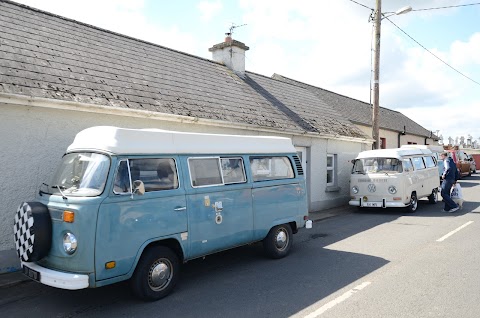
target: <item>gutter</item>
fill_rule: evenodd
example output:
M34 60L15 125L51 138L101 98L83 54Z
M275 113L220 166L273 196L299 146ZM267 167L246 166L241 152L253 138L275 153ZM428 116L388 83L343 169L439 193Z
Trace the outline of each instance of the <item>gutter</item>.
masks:
M16 94L0 93L0 105L5 105L35 107L94 113L106 114L120 116L142 118L182 123L190 123L227 128L234 128L251 131L271 133L276 135L281 134L295 136L306 136L314 138L327 139L332 139L363 143L373 143L373 139L369 138L363 138L342 136L330 134L320 134L315 132L311 132L288 129L283 129L279 130L271 128L259 127L255 125L237 123L220 120L207 119L196 117L187 116L162 113L144 110L126 109L108 106L86 103L44 98Z

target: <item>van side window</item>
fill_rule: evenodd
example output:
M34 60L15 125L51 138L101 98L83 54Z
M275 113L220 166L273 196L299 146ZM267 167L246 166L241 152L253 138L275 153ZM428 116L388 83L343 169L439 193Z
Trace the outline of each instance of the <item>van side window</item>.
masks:
M145 188L145 192L150 192L164 190L174 189L178 188L178 179L175 160L170 158L144 158L140 159L129 159L132 182L136 180L141 180L144 184Z
M192 185L193 187L206 186L220 185L246 182L245 169L244 171L243 159L240 157L224 157L220 158L216 157L210 158L189 158L189 166Z
M413 169L413 167L410 159L404 159L403 162L403 170L406 172L412 171Z
M283 157L263 156L261 157L250 157L250 162L251 170L253 177L253 181L260 181L282 179L294 178L294 172L290 161L288 157Z
M412 158L413 164L416 170L418 170L425 169L425 165L423 161L422 157L414 157Z
M210 158L189 158L189 166L192 185L193 187L212 185L219 185L223 184L220 166L219 163L219 158L215 157Z
M432 168L436 166L434 159L434 157L430 156L425 156L424 159L425 163L427 168Z
M221 165L224 182L225 184L234 183L241 183L246 182L246 179L244 170L243 159L239 157L237 158L221 158Z

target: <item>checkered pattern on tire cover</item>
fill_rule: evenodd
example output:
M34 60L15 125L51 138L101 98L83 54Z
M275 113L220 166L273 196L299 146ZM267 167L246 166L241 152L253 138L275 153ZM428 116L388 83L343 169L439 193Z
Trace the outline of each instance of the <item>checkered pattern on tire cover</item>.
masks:
M33 252L35 238L34 227L34 220L32 210L28 203L24 202L19 207L15 216L14 227L14 236L17 254L22 261L28 262Z

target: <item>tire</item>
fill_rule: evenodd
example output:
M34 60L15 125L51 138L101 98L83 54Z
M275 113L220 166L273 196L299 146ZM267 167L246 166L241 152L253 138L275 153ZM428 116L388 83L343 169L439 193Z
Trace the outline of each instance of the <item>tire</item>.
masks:
M438 201L438 190L436 187L434 190L433 188L431 195L428 196L429 203L432 204L436 204Z
M51 245L52 237L52 224L51 217L49 213L48 207L41 203L37 202L24 202L18 207L14 220L14 238L17 254L21 261L26 262L36 262L48 255Z
M415 192L411 194L410 204L406 208L408 212L412 213L416 212L418 205L418 200Z
M142 300L153 301L158 300L167 296L172 292L178 280L180 268L179 258L170 248L162 246L156 246L145 250L140 260L130 281L131 287L135 295Z
M264 250L267 256L274 259L278 259L287 256L290 250L293 241L292 232L291 228L289 224L282 224L274 227L270 230L268 234L263 241Z

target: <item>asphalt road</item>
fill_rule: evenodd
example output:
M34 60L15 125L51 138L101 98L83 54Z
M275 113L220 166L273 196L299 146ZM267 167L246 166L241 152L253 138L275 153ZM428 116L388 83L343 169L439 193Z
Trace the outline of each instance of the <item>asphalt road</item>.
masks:
M33 282L29 282L0 290L0 316L5 317L264 317L472 317L480 317L480 235L480 175L474 175L460 181L466 201L462 210L452 214L441 212L444 204L429 205L426 199L420 201L417 212L413 215L397 209L375 209L349 214L344 214L315 223L312 230L302 230L294 237L295 243L290 256L280 260L271 260L264 257L261 245L257 244L236 249L185 264L182 269L182 277L173 294L162 300L150 303L136 300L131 294L127 282L101 288L72 291L56 289Z

